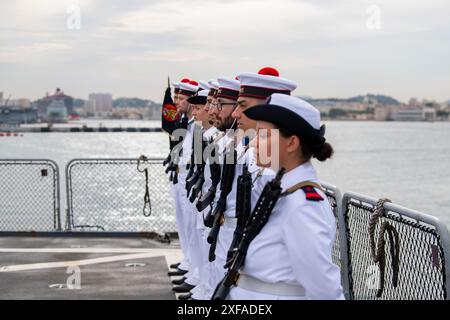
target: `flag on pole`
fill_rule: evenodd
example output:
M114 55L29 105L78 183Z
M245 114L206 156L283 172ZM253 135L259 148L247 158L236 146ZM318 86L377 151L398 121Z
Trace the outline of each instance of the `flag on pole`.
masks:
M176 125L176 121L177 121L179 117L177 115L177 110L173 102L171 95L170 78L168 80L168 86L166 90L162 107L162 124L161 126L164 131L170 134L175 130Z

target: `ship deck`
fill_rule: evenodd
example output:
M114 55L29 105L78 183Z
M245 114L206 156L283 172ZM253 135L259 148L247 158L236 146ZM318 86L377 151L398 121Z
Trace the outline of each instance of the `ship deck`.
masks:
M94 299L123 300L130 299L137 300L172 300L176 298L167 274L170 264L178 262L182 256L178 243L166 244L148 238L124 237L117 238L79 237L56 236L48 237L16 236L0 237L0 300L5 299L19 300L26 299L57 299L72 300Z

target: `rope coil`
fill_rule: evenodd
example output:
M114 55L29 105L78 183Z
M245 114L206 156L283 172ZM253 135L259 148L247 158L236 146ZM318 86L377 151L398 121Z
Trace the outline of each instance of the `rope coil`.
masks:
M148 161L148 158L142 155L142 156L138 158L137 167L137 171L143 173L145 173L145 189L144 200L143 215L146 217L150 217L152 212L150 195L149 192L149 182L148 167L143 170L140 169L140 162L143 161Z
M377 240L375 243L375 230L379 220L384 214L384 204L392 201L388 199L379 199L376 205L374 212L371 216L369 222L369 232L371 252L372 258L374 262L379 264L380 271L379 286L376 296L380 298L384 290L385 284L385 274L386 260L385 247L386 243L385 238L385 233L387 233L390 244L390 250L393 273L392 283L395 289L398 285L399 264L400 252L400 248L399 235L396 229L386 221L382 222L379 231Z

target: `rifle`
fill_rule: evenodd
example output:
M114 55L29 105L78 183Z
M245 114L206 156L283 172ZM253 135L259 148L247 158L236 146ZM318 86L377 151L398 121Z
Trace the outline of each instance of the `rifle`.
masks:
M228 269L231 265L234 252L239 244L241 240L243 235L244 229L251 214L251 204L252 182L252 177L248 169L248 164L244 162L242 174L238 178L237 182L236 203L236 213L237 223L236 228L234 232L233 239L227 254L227 262L223 268ZM244 146L247 147L248 143L248 137L246 137L244 141Z
M178 181L178 165L180 154L181 151L182 153L182 148L179 150L177 149L175 154L173 154L175 147L181 144L184 139L184 137L182 137L181 141L177 142L176 141L172 141L170 157L171 157L171 160L166 171L166 173L171 172L170 177L170 181L174 182L172 183L177 185ZM178 122L177 121L176 129L182 129L187 130L188 124L188 120L186 116L182 116Z
M206 141L202 139L202 154L201 163L197 164L197 168L198 176L197 181L191 190L192 190L189 200L192 204L195 201L202 190L203 185L205 181L204 172L205 165L205 161L203 159L203 154L206 147Z
M170 148L170 151L168 155L163 162L163 167L164 167L168 164L170 163L171 159L171 154L172 148Z
M209 217L206 218L208 223L213 221L210 232L207 238L207 242L211 244L209 252L209 261L211 262L215 260L215 251L219 232L220 228L224 221L224 214L226 207L226 199L231 191L236 169L237 154L233 144L231 143L233 155L233 164L226 163L226 156L224 159L224 167L222 175L221 184L221 193L218 201L214 210L208 213ZM229 154L230 150L225 150L226 153ZM229 146L225 149L230 149ZM205 223L206 226L206 220Z
M173 139L170 136L170 150L169 154L163 163L163 167L164 166L168 165L165 171L166 174L170 173L169 177L169 181L173 182L175 173L177 169L177 165L175 164L176 160L172 158L172 152L176 145L176 142L171 140ZM168 161L167 163L165 162Z
M198 201L196 205L198 212L201 212L207 208L214 200L216 195L217 187L221 180L221 168L219 163L214 160L216 152L217 143L212 142L208 145L213 148L211 153L211 157L209 163L210 168L212 185L208 190L206 194L202 195L202 196ZM212 220L211 225L212 227Z
M196 166L195 165L195 141L197 141L202 138L202 131L201 126L195 124L194 131L193 129L192 144L192 149L190 163L191 164L187 165L187 169L189 170L186 179L186 187L187 195L189 198L189 194L192 188L195 184L196 183L198 178L199 178L199 172L195 170Z
M281 194L281 180L285 172L283 168L277 173L276 177L265 186L251 215L244 230L242 238L237 248L234 252L230 268L227 272L225 276L216 288L212 297L212 300L225 300L227 297L232 286L236 284L239 278L239 271L244 264L248 249L252 241L260 232L268 220Z

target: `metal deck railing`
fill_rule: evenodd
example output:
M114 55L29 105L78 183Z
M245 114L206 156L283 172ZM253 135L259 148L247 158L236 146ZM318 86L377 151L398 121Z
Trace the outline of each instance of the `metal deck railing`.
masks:
M163 168L161 159L151 159L140 162L140 170L148 170L149 175L148 188L151 202L146 204L144 197L147 185L144 173L137 169L138 159L73 159L66 167L67 208L66 229L74 231L140 232L156 232L160 233L173 232L177 230L175 219L175 211L170 193L170 188ZM144 207L145 214L150 216L144 216Z
M370 218L374 211L377 199L354 193L346 193L343 197L342 207L345 211L344 215L348 250L348 255L350 298L355 299L377 299L376 294L380 285L384 280L384 289L379 299L426 300L440 300L449 298L450 262L450 238L448 230L444 224L434 217L390 203L384 203L384 214L376 226L375 239L378 238L381 224L386 222L398 231L399 239L399 252L398 273L392 263L395 256L391 255L392 242L386 241L385 254L386 262L384 279L381 279L380 265L374 263L372 258L369 234L369 224ZM394 273L398 276L398 283L395 288L393 281ZM385 240L389 238L386 234Z
M50 160L14 160L0 160L0 235L23 232L52 232L71 235L86 232L91 235L108 235L176 232L175 211L170 193L170 185L162 165L162 159L151 159L142 162L138 171L138 159L74 159L67 164L65 180L67 203L66 215L61 215L59 171L57 164ZM326 183L322 183L336 219L337 233L332 253L333 262L341 268L342 282L346 299L449 299L450 275L450 238L448 229L441 221L434 217L390 203L384 203L384 213L375 229L375 239L379 234L381 224L386 222L399 233L398 285L394 286L392 280L395 272L392 264L391 243L386 234L385 257L385 273L381 280L380 264L373 262L370 243L369 223L378 200L362 195L349 192L344 194L336 187ZM149 191L151 213L149 217L144 216L144 196L147 186ZM380 285L384 280L384 289L378 298ZM148 171L148 184L145 178L144 169Z
M11 231L38 231L42 232L49 231L61 231L60 206L59 167L53 160L45 160L0 159L0 231L4 232Z

